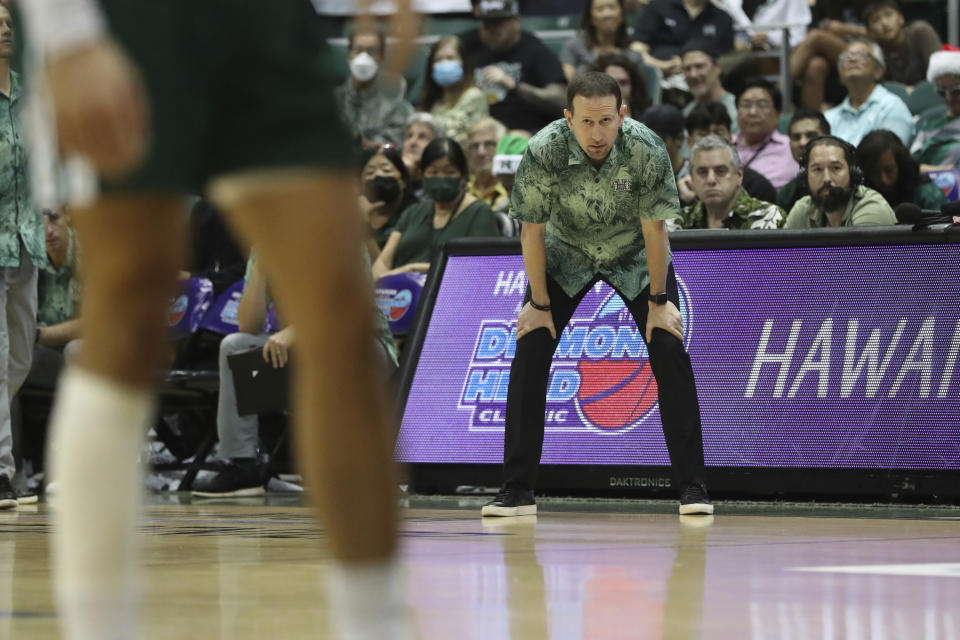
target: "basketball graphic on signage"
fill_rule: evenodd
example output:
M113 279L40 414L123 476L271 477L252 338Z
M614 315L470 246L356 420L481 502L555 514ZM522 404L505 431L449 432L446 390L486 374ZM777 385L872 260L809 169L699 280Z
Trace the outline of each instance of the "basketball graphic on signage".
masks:
M399 320L411 307L413 297L410 290L406 289L398 291L391 301L389 311L389 320L394 321Z
M188 296L184 294L177 297L171 304L168 310L168 325L172 327L176 326L183 318L187 310L188 304Z
M636 361L589 361L583 360L578 365L581 376L581 384L577 397L584 416L596 427L603 429L621 429L636 422L646 414L657 402L657 385L648 361L640 363Z
M583 423L597 432L614 434L629 430L643 422L658 407L658 387L650 365L648 353L641 332L620 296L611 291L605 298L600 300L595 312L583 320L575 321L589 327L582 356L578 359L577 368L580 375L580 385L575 397L575 403ZM688 295L682 282L678 282L680 302L679 308L685 327L685 343L689 338L691 326Z

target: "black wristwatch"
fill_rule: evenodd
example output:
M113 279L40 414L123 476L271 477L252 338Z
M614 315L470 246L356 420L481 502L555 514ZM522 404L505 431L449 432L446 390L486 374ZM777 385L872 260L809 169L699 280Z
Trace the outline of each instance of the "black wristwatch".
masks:
M657 305L665 305L669 301L668 294L665 292L655 294L649 294L648 299L650 301Z

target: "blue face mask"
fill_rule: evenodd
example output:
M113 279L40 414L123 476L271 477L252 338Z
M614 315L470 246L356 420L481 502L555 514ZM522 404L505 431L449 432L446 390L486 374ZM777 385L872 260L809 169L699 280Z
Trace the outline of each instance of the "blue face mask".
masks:
M463 65L458 61L448 60L434 63L432 69L432 79L439 85L443 87L454 85L460 82L463 77Z

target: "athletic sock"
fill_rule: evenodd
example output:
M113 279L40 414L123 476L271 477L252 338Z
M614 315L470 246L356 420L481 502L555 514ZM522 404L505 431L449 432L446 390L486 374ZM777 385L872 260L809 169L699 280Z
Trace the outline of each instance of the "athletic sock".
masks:
M51 417L51 475L59 487L53 515L54 529L53 548L54 586L63 637L68 640L124 640L136 637L139 632L138 613L137 533L136 526L142 491L142 480L138 455L153 408L152 393L129 387L73 366L68 366L61 378Z
M412 640L415 636L410 615L407 610L402 570L394 557L383 561L349 564L337 563L328 571L327 582L328 608L333 636L337 640L379 640L387 638L394 640Z

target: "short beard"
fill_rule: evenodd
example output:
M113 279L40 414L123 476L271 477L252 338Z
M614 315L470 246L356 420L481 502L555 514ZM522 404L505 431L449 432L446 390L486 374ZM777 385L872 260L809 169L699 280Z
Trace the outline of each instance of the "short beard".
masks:
M831 185L828 189L826 196L821 196L820 192L811 194L811 198L816 206L823 211L830 212L845 209L851 199L854 192L854 187L840 187Z

